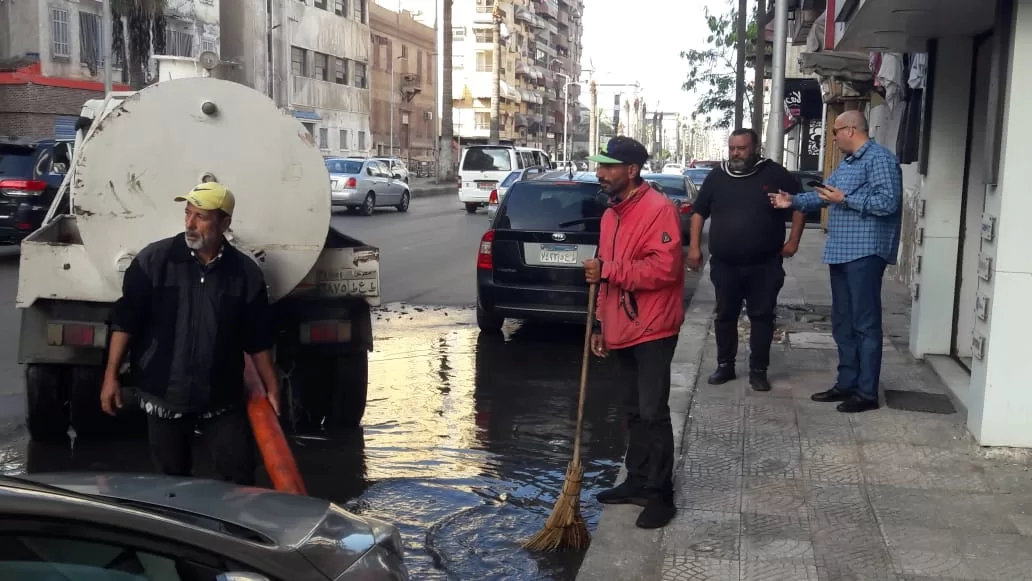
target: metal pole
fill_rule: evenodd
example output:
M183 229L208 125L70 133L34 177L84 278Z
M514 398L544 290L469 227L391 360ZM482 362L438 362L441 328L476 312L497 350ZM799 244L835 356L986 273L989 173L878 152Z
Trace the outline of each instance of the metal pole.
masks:
M775 4L775 19L773 49L773 60L771 102L771 117L774 122L771 124L770 149L768 153L769 158L778 163L783 163L784 137L784 104L788 16L788 2L778 0Z
M394 108L395 81L394 79L396 71L393 69L398 59L395 59L394 62L390 63L390 93L389 104L390 108L389 123L389 143L390 149L389 156L393 156L394 148ZM388 41L393 43L393 38Z
M102 0L102 33L101 37L103 60L104 90L106 99L112 93L112 72L111 68L112 52L112 18L110 0Z
M597 85L593 79L590 83L590 106L589 129L589 155L597 155L598 151L598 119L597 96Z
M757 0L757 37L755 45L754 81L753 96L752 127L762 138L763 131L762 127L764 114L764 84L766 69L766 10L766 0Z
M746 36L747 36L748 0L739 0L737 15L736 40L736 55L737 55L735 101L734 118L735 128L743 128L744 113Z
M565 95L564 96L564 120L563 143L563 154L564 162L569 163L570 161L570 157L568 137L569 97L569 88L571 84L567 76L567 82L564 88Z
M501 67L501 28L502 18L497 6L493 13L493 53L492 57L493 61L493 78L491 100L491 105L489 139L489 143L493 145L498 145L500 138L500 103Z
M828 107L827 103L824 103L822 109L821 128L821 135L819 151L819 171L823 176L825 169L826 143L826 125L828 113Z

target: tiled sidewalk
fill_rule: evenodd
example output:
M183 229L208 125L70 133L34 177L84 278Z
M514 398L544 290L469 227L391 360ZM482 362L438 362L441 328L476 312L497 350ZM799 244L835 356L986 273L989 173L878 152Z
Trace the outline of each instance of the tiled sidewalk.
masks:
M966 431L962 412L944 415L883 408L857 415L838 414L834 404L813 403L809 395L833 385L837 358L830 336L828 270L819 262L824 235L808 230L800 254L786 263L787 279L782 295L778 338L772 354L771 378L775 388L767 394L750 391L744 378L722 386L710 386L704 381L715 363L712 335L708 341L685 432L677 478L679 515L658 537L664 561L658 569L663 580L920 581L936 579L964 581L1032 579L1032 464L1024 451L980 449ZM884 297L886 339L882 379L884 389L946 393L933 371L906 355L908 297L904 288L887 282ZM747 348L743 343L739 357L739 377L746 375ZM712 299L712 287L705 281L697 301ZM747 340L747 324L743 324L742 340Z

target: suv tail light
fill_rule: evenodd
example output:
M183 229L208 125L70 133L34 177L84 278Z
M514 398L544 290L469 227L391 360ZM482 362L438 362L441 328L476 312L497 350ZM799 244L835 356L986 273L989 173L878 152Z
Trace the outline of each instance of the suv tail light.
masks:
M679 210L681 214L690 214L692 211L692 204L689 202L685 202L679 205Z
M493 242L495 238L495 230L488 230L482 237L479 248L477 260L477 268L489 270L493 268Z
M46 190L47 186L46 182L38 180L9 179L7 180L0 180L0 193L7 196L14 197L32 197L41 195Z
M457 187L460 191L462 188L462 180L461 176L459 176L455 179L457 179Z
M489 199L489 204L495 205L499 204L499 198L498 191L499 190L495 189L490 192Z

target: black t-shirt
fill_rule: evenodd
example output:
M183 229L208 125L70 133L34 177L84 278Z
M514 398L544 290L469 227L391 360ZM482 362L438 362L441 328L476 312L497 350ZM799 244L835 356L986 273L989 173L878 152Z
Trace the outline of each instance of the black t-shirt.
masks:
M739 176L729 174L722 167L716 168L706 177L693 208L694 212L711 221L709 233L709 247L711 255L722 262L739 265L761 263L778 255L786 240L786 222L791 220L793 213L792 209L778 210L771 205L769 194L783 191L793 194L803 191L798 179L781 165L765 159L750 174Z

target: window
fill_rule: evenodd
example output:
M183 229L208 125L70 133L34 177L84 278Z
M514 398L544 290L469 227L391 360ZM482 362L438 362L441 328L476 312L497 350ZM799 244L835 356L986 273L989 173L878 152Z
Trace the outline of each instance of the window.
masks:
M71 40L69 14L68 10L56 8L52 8L50 12L51 18L51 49L53 57L62 57L67 58L71 56Z
M466 32L465 27L453 27L453 40L464 40L466 36Z
M478 51L476 54L476 72L493 72L493 51Z
M475 130L486 130L490 129L490 113L478 112L475 115Z
M338 84L347 84L348 75L347 62L345 59L339 58L335 58L335 82Z
M166 51L169 55L174 56L193 57L193 35L185 32L168 28L166 31Z
M513 169L510 156L511 148L499 147L491 147L472 147L467 150L462 162L462 171L512 171Z
M426 84L433 85L434 79L434 68L435 64L434 59L434 55L430 54L427 59L426 64Z
M355 62L354 65L354 86L360 88L364 89L368 88L367 83L367 64Z
M374 69L381 69L381 50L382 44L381 37L375 35L371 35L371 52L373 61L372 64Z
M345 150L350 148L348 141L348 130L339 130L339 149Z
M475 39L477 43L486 43L488 44L493 43L493 30L489 28L478 28L474 30Z
M492 13L494 8L495 0L477 0L477 13Z
M404 44L402 44L401 51L401 58L404 59L408 59L408 46Z
M326 160L325 164L329 173L338 174L347 174L354 175L362 173L362 160Z
M551 232L599 232L601 217L607 207L597 200L598 184L594 183L562 184L553 184L545 182L518 181L506 193L506 201L496 223L501 229L534 230L543 230Z
M341 16L345 16L347 13L347 4L346 0L334 0L334 14Z
M92 67L103 65L103 60L104 52L101 48L101 18L96 14L80 11L79 16L80 56L80 62Z
M314 55L314 78L325 81L329 81L329 66L328 68L329 59L328 55L316 52Z
M329 149L329 145L328 128L319 128L319 145L320 149Z
M328 5L326 0L314 0L313 5L316 8L326 10Z
M358 149L362 150L366 150L366 133L363 131L358 131Z
M368 0L353 0L352 6L353 8L353 13L352 17L357 21L361 23L367 23L366 8L366 4Z
M302 124L310 135L314 137L315 133L315 127L314 123L308 122L302 122Z
M386 49L386 72L393 72L394 70L393 46L393 42L387 38Z
M307 76L306 50L302 48L291 46L291 74L298 76Z
M202 38L200 41L200 48L201 52L209 51L218 54L218 49L216 40L212 38Z
M420 49L417 53L417 65L415 70L417 75L423 71L423 53Z

